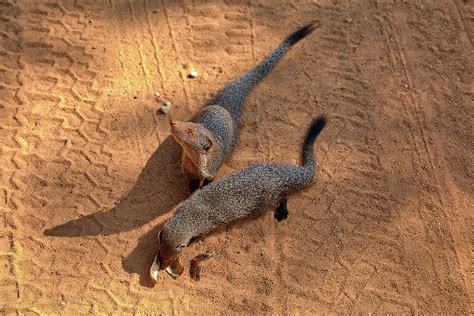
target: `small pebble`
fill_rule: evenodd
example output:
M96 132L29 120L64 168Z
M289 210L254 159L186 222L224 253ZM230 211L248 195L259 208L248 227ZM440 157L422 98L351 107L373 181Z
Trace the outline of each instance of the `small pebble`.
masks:
M169 112L171 108L172 105L170 101L163 103L161 107L160 106L160 111L165 114Z
M352 17L346 17L344 21L347 23L353 23L354 21Z
M193 68L189 74L189 77L191 78L195 78L200 74L195 70Z
M67 304L63 301L61 301L61 305L63 305L63 306Z
M159 92L155 92L154 95L157 99L158 98L160 97L160 93Z

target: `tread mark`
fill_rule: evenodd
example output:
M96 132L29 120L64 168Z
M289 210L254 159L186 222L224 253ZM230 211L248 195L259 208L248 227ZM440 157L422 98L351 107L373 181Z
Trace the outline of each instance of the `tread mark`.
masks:
M463 34L464 33L470 44L472 47L473 42L472 41L471 35L468 30L466 22L461 10L456 0L453 0L456 10L456 12L461 22L460 21L460 26L462 30Z

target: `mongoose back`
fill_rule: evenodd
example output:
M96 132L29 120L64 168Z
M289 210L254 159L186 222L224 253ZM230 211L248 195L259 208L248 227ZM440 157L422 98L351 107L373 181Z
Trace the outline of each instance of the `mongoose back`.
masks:
M313 155L313 143L326 124L326 120L323 115L314 120L305 139L303 147L303 166L294 166L286 164L268 163L256 163L238 172L223 177L197 191L176 207L174 216L164 223L163 227L159 234L160 248L157 256L161 269L167 269L177 262L181 265L179 259L180 252L188 246L190 242L219 228L227 225L239 219L254 215L258 215L266 209L276 207L275 218L279 221L287 218L288 214L286 194L290 192L298 191L311 185L315 171L316 165Z
M259 64L241 76L227 84L203 110L197 122L189 122L171 121L171 132L176 141L183 147L182 167L189 180L192 191L212 181L218 169L233 150L238 142L239 128L237 121L247 97L258 83L265 77L292 46L311 33L316 27L315 21L301 28L289 36L269 55Z

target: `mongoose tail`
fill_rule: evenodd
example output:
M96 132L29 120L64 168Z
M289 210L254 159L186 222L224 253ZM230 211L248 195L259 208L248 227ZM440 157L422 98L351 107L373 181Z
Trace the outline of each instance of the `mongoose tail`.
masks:
M316 167L316 162L314 158L313 148L315 140L326 125L327 120L325 116L320 116L313 120L304 141L303 146L303 165L298 167L294 166L281 166L284 170L284 182L289 191L297 191L310 186L313 182ZM275 219L279 222L288 218L289 212L288 212L286 192L282 192L280 196L279 202L274 214Z
M315 141L317 137L324 128L326 126L327 120L325 116L320 116L314 119L306 137L304 142L303 149L303 167L310 169L314 175L314 170L316 166L313 151L313 146Z
M301 28L289 36L270 54L259 64L249 71L226 85L210 103L211 104L221 105L223 107L228 110L234 120L240 116L241 111L246 99L255 86L270 72L277 63L289 50L295 44L313 32L313 30L320 26L319 22L314 21Z
M327 120L324 116L320 116L313 120L304 141L303 146L303 165L299 167L293 166L288 166L284 167L286 176L284 176L285 182L289 190L297 191L310 186L313 182L313 179L317 165L314 157L313 148L315 140L326 125ZM279 222L288 218L289 212L288 212L286 192L281 192L279 203L275 210L274 217Z

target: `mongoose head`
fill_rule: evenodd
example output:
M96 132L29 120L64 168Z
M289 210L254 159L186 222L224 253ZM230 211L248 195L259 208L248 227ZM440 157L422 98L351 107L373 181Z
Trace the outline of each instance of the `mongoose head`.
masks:
M176 141L182 146L186 153L192 157L198 157L205 156L211 154L214 149L215 139L213 133L201 124L192 122L170 121L171 128L171 132Z
M164 224L163 228L158 235L160 248L159 249L160 269L166 269L178 259L182 251L186 248L193 238L192 233L190 229L187 225L183 224L185 221L176 220L173 218Z

